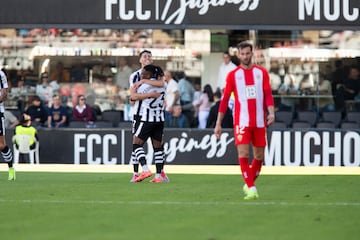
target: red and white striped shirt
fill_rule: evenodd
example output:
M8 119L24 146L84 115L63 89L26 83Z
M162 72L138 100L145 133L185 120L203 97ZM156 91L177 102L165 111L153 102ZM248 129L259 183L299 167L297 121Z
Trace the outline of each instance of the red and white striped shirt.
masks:
M245 127L266 127L266 108L274 105L274 102L271 89L269 75L265 68L253 64L248 70L240 66L227 74L226 84L218 112L225 113L228 107L228 102L231 95L233 92L235 97L234 110L234 126Z

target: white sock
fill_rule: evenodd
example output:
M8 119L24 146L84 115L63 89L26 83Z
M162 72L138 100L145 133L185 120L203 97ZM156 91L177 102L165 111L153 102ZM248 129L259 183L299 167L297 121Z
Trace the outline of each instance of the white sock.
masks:
M251 187L248 189L254 192L257 192L257 190L255 186Z
M149 169L147 165L146 164L142 166L142 170L145 171L149 171Z

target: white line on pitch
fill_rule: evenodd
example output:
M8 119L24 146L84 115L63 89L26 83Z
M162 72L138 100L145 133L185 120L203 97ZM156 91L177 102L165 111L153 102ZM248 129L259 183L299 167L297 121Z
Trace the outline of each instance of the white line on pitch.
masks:
M24 203L35 204L39 203L44 204L44 203L55 204L96 204L100 205L105 204L130 205L190 205L195 205L199 206L204 205L242 205L275 206L331 206L338 207L344 206L346 207L351 206L360 207L360 202L330 202L326 203L322 202L315 202L309 203L297 202L275 201L265 201L257 200L259 201L236 202L222 202L218 201L208 202L177 201L116 201L94 200L81 200L77 201L69 200L40 200L28 199L20 200L4 199L0 199L0 202L7 203Z

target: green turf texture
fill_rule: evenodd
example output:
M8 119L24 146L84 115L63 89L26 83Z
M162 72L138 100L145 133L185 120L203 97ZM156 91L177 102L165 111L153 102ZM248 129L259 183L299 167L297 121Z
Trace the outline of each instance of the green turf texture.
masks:
M240 175L206 175L174 174L170 175L171 182L166 184L153 184L146 181L134 184L128 182L132 174L117 173L43 173L18 172L16 182L7 182L7 172L0 172L0 210L1 216L0 239L32 240L69 240L145 239L190 240L194 239L213 240L246 239L287 240L322 239L326 240L339 239L359 239L360 213L360 185L359 176L304 176L268 175L260 176L257 182L260 200L248 202L243 200L242 186L243 182Z

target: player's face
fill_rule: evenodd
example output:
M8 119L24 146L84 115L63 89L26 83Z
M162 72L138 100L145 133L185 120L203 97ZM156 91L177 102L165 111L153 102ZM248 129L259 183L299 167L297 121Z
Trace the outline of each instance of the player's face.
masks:
M250 66L252 62L252 58L253 54L250 47L245 47L247 48L239 49L238 56L239 59L242 66L243 65L245 67L250 67Z
M141 74L140 78L141 76L141 79L150 79L151 77L151 73L144 70L142 70Z
M139 61L140 61L141 66L143 67L147 65L149 65L153 63L152 56L152 54L146 52L144 53L143 53Z

